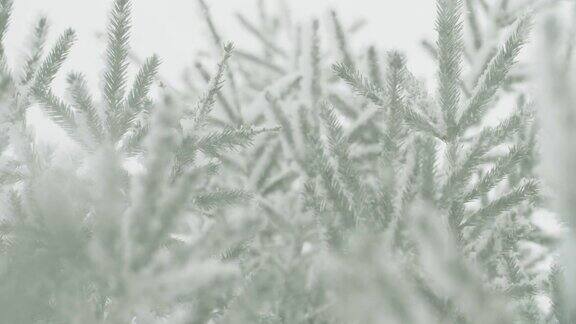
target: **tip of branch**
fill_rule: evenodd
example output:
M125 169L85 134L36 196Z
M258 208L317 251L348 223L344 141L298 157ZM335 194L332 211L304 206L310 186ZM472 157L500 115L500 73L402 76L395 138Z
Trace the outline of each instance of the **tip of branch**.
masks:
M226 53L232 53L234 50L235 46L233 42L226 42L223 47L223 48Z

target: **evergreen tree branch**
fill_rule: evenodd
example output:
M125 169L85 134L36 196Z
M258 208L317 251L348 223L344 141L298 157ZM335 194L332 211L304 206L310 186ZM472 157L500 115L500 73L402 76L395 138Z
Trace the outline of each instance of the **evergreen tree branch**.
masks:
M218 155L226 151L237 150L252 145L255 136L264 132L275 131L279 129L255 129L243 126L236 129L231 128L220 131L213 132L205 136L200 137L197 141L196 145L200 151L204 152L211 155Z
M74 113L71 107L65 103L62 99L59 98L50 91L45 91L41 92L34 93L36 99L51 120L62 129L74 140L82 144L84 144L81 138L77 132L78 129Z
M48 55L44 60L38 69L35 76L32 91L37 94L48 91L49 87L65 60L75 40L75 32L68 28L59 38L54 46Z
M114 0L113 8L110 17L107 34L107 45L105 61L106 65L104 76L104 87L103 91L106 108L106 114L110 135L114 138L118 137L122 131L121 121L125 119L125 105L124 98L126 89L129 51L130 51L129 43L131 23L131 2L128 0Z
M373 46L371 46L368 51L368 66L369 66L371 82L377 87L382 88L383 84L381 77L382 72L381 71L378 59L378 54L376 48Z
M275 45L273 41L267 38L267 36L265 35L247 19L241 14L237 14L236 17L240 23L248 32L254 36L263 44L266 49L275 54L285 59L287 56L284 50Z
M517 22L514 27L512 32L505 42L504 46L500 48L488 65L474 89L471 97L465 105L463 112L458 122L458 129L461 134L469 127L474 125L481 121L484 115L488 105L507 76L510 70L515 63L518 55L527 38L532 20L528 17L521 17Z
M41 59L46 41L48 29L47 17L41 17L38 21L35 27L31 40L31 45L30 52L26 61L23 71L21 82L21 84L28 84L33 78L39 63Z
M72 102L75 108L84 115L87 125L92 136L96 143L100 143L104 138L104 129L103 124L92 97L88 90L85 78L82 74L77 73L71 73L68 77L67 81L69 86L69 92L71 95Z
M150 90L150 88L157 74L160 63L158 56L154 55L147 59L142 66L135 79L131 90L127 98L127 104L128 110L132 113L139 112L143 107L147 100Z
M437 12L436 29L438 37L437 41L438 61L438 77L439 81L438 96L439 105L443 114L444 122L446 126L448 138L452 138L456 132L456 116L458 109L460 98L459 82L460 78L463 51L462 28L461 14L462 10L462 5L461 0L437 0Z
M322 96L323 91L322 86L321 55L321 51L319 33L320 24L318 20L313 20L311 28L310 50L309 54L310 58L310 85L311 107L316 107L316 105L319 101Z
M538 186L536 180L527 180L527 181L519 185L508 193L501 196L487 205L475 212L466 219L462 225L462 227L471 226L476 226L476 228L483 228L491 223L502 213L511 209L524 201L534 198L537 194L538 190Z
M5 62L6 64L6 59L5 46L4 42L12 14L13 8L13 0L2 0L0 3L0 60L4 66Z
M230 190L220 189L215 191L209 192L205 192L194 196L193 200L192 205L203 210L210 210L243 202L252 199L252 195L244 191L240 190Z
M234 48L232 44L229 43L224 46L224 53L223 57L218 65L217 71L210 82L206 93L197 105L194 118L194 131L206 124L206 119L212 110L216 100L215 98L222 88L224 73Z
M463 200L467 202L480 197L486 194L498 184L501 180L512 172L514 167L518 166L521 161L527 157L527 149L523 147L513 147L505 156L498 159L492 169L487 172L470 191L463 195Z
M340 54L341 59L343 64L351 68L354 68L354 63L352 59L352 55L350 54L350 50L348 46L347 38L337 14L333 9L330 13L332 21L334 26L334 30L338 47Z

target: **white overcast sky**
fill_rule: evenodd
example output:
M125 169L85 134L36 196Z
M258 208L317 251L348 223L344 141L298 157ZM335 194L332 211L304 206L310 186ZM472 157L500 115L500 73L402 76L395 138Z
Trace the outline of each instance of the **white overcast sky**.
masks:
M357 41L364 43L374 43L381 48L395 48L403 50L408 56L410 66L416 71L424 71L421 76L429 75L430 63L418 42L424 37L433 35L435 11L435 0L285 0L291 8L296 19L308 19L312 16L326 17L329 8L337 8L344 23L352 24L355 19L365 18L369 23ZM73 28L78 33L78 40L63 70L73 70L86 73L89 77L92 87L97 84L102 61L103 41L96 39L96 33L104 30L112 0L15 0L15 8L10 31L7 37L7 49L12 61L16 64L22 55L26 38L35 19L42 14L48 16L51 23L51 33L52 39L67 27ZM155 53L160 55L163 62L161 73L168 78L178 77L183 66L191 66L194 49L206 44L206 40L200 35L205 29L203 22L199 18L196 0L133 0L133 15L132 46L135 52L142 57ZM255 12L256 0L206 0L219 27L227 39L239 44L246 40L246 33L240 33L237 22L232 15L238 11L248 15ZM277 0L265 0L268 5L274 6ZM66 73L61 73L61 79Z

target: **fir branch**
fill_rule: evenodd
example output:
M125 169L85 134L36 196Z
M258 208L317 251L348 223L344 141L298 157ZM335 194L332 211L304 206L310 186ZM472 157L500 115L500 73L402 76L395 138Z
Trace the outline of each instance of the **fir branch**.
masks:
M515 113L504 120L494 127L486 127L479 133L478 138L477 145L482 145L491 148L503 143L520 130L523 116L519 113Z
M77 133L77 125L72 108L50 91L44 91L42 92L38 92L34 94L36 99L51 120L60 127L73 139L82 143L80 138Z
M387 108L386 129L384 150L389 154L396 155L399 148L399 142L402 130L401 123L402 114L406 107L403 93L402 84L403 76L405 65L403 56L397 52L389 52L387 59L387 76L385 84L385 91L387 94L387 100L385 108Z
M0 60L4 65L6 61L5 47L4 42L10 21L12 13L13 7L13 0L2 0L0 3Z
M261 191L261 195L265 197L266 196L274 193L280 190L287 190L294 181L300 177L300 174L292 170L288 170L270 179L267 185L263 187Z
M514 147L503 157L499 158L491 170L486 173L470 191L463 195L463 200L466 202L480 197L486 194L498 184L501 180L512 172L514 167L518 166L521 161L527 157L527 149L524 147Z
M281 89L279 89L277 93L278 97L278 99L283 100L285 100L289 98L289 96L295 95L299 94L299 92L301 89L301 83L303 78L300 74L295 76L289 76L288 80L291 81L285 85L283 85Z
M294 133L300 134L303 140L303 143L308 144L316 136L318 136L318 133L314 132L314 129L310 121L310 112L305 106L301 106L298 110L298 132Z
M301 25L297 25L296 28L294 38L294 43L295 41L293 52L293 67L296 69L300 69L301 65L302 55L303 51L302 46L303 48L303 42L302 31L303 29Z
M319 30L320 25L318 20L314 19L312 23L311 29L310 50L309 54L310 56L310 69L311 73L309 77L310 79L310 86L311 106L314 108L322 96L323 91L322 87L321 60Z
M395 51L388 54L388 64L389 72L394 73L398 83L393 90L396 96L391 99L385 97L391 95L390 89L382 89L363 76L360 72L341 63L334 65L333 69L337 76L349 84L356 93L366 98L379 107L388 109L391 104L396 105L395 112L397 112L403 117L403 121L419 130L430 134L439 138L444 139L444 137L428 119L421 113L395 99L397 97L403 97L403 93L404 89L400 89L402 81L406 76L405 64L403 56ZM394 99L394 103L386 102Z
M174 131L177 121L171 97L167 97L165 105L154 113L151 126L151 130L146 140L147 155L144 164L145 172L139 175L135 180L137 181L130 192L132 204L125 212L127 226L133 234L135 243L144 245L146 250L133 257L127 254L125 262L134 268L138 269L150 261L151 252L158 247L150 244L151 237L160 238L155 234L158 228L154 219L162 209L158 197L162 197L163 190L169 182L174 150L177 146L177 139Z
M512 209L512 208L525 201L534 198L538 192L538 183L534 180L527 180L527 181L519 185L508 193L501 196L486 206L482 207L467 218L462 225L462 227L471 226L476 226L476 228L483 228L495 219L502 213Z
M405 217L413 203L419 188L417 187L421 172L420 165L418 160L417 151L411 151L406 162L406 169L402 178L402 181L398 184L399 192L396 203L399 215ZM405 222L401 221L403 226L405 226Z
M32 92L38 95L46 92L65 60L75 40L75 32L68 28L59 38L54 46L48 55L44 60L36 73L32 88Z
M152 257L152 255L163 247L163 243L170 237L170 233L179 217L186 210L190 197L190 192L195 175L192 171L178 178L178 179L165 195L163 200L158 208L158 212L155 216L158 220L159 224L145 244L145 248L139 259L136 259L133 264L137 268L143 264Z
M262 151L257 151L256 156L257 160L253 168L250 173L250 182L254 187L259 189L262 188L269 179L269 178L273 176L273 172L278 165L282 150L282 145L278 142L274 142L269 145L265 145L262 147Z
M260 208L265 212L267 217L274 226L283 231L294 232L295 228L284 216L280 211L276 210L276 208L265 200L266 199L258 198L257 203L259 208Z
M233 190L220 189L210 192L206 192L195 195L193 199L192 205L203 210L211 210L244 202L253 198L252 194L246 192L241 190Z
M430 42L427 40L422 40L421 43L421 45L425 51L427 51L431 57L434 61L438 61L438 51L435 45Z
M224 46L225 52L232 51L233 47L231 43L224 44L220 35L216 28L211 16L208 6L204 0L198 0L198 3L209 29L213 42L215 48L219 50ZM226 75L229 83L232 96L233 104L236 111L235 113L231 110L229 112L230 118L232 122L238 125L242 124L240 97L237 89L236 82L234 74L231 70L226 70Z
M73 73L68 76L67 80L69 87L69 94L70 92L72 102L75 108L84 115L87 125L94 140L99 144L104 138L104 129L101 118L93 101L93 99L88 90L85 78L82 74L77 73Z
M334 167L330 161L321 142L310 133L306 137L306 142L311 150L312 156L311 155L313 165L311 170L313 174L318 174L322 180L323 186L326 191L327 195L338 214L340 214L342 222L347 229L355 225L357 220L350 200L345 190L345 186L337 177L338 172Z
M245 240L247 241L242 241L237 244L232 245L231 247L223 251L220 255L220 260L224 262L232 262L238 260L245 252L249 250L251 244L251 240Z
M129 112L136 113L140 111L147 100L150 90L150 88L157 74L160 63L158 56L154 55L147 59L136 76L134 83L127 99L127 107Z
M511 297L517 299L524 298L528 296L532 296L536 295L538 289L534 283L530 282L523 270L519 259L517 255L513 255L512 252L507 252L503 257L505 266L510 283L510 286L506 288L505 293Z
M128 64L130 30L131 24L131 2L128 0L115 0L113 6L108 27L107 36L107 45L105 61L106 65L104 76L104 101L106 105L107 121L110 133L114 138L120 135L122 125L119 125L120 121L125 119L125 104L124 99L126 88Z
M275 131L279 129L255 129L243 126L236 129L230 128L219 131L213 132L205 136L199 138L195 145L203 152L212 155L218 155L226 151L232 151L252 145L255 136L264 132Z
M236 79L232 70L229 69L225 71L230 86L230 90L232 97L232 102L236 111L237 112L233 112L232 109L227 110L231 120L234 124L239 125L242 123L242 108L240 102L240 96L236 84ZM224 47L225 51L229 51L225 48L229 48L232 52L232 43L224 43L214 24L208 6L204 0L198 0L198 2L211 35L213 41L214 47L220 50L220 48ZM229 106L225 104L225 108L229 108ZM219 93L217 97L222 98Z
M145 106L145 109L140 112L131 122L132 125L129 128L122 136L120 140L119 147L126 152L131 155L143 152L142 144L144 140L149 133L150 129L150 110L152 103L148 100Z
M206 121L207 116L209 115L216 101L216 97L222 87L225 70L234 48L232 43L229 43L224 46L224 53L223 57L219 63L217 71L211 80L206 93L197 105L195 113L194 122L195 128L203 127Z
M158 190L163 186L159 185L164 182L166 173L169 168L172 149L176 147L177 141L176 135L173 131L176 125L176 113L170 99L167 98L167 102L162 108L155 111L151 124L150 132L146 141L147 154L145 164L146 174L142 176L143 183L142 187L151 189ZM150 199L152 201L157 199Z
M354 63L352 59L352 56L348 47L347 38L343 28L336 12L333 9L330 13L332 21L334 26L334 30L338 47L340 54L341 59L343 64L351 68L354 68Z
M362 189L359 181L359 173L352 164L352 162L349 158L350 152L349 144L346 139L341 124L332 107L327 102L323 102L321 105L320 116L327 131L329 145L330 151L336 160L337 166L337 171L340 178L345 186L343 190L361 195Z
M177 181L183 173L184 175L190 179L190 181L197 183L204 181L208 181L212 177L219 173L221 169L222 164L218 161L212 161L198 166L194 166L184 170L184 169L177 170L178 165L174 164L174 167L172 171L172 176L173 182ZM195 161L190 161L189 165L191 165Z
M376 128L373 123L376 118L383 114L382 109L368 107L367 109L363 110L361 114L355 118L353 122L344 132L344 137L353 142L362 132L375 129L378 133L379 136L382 136L381 131Z
M30 52L24 66L22 77L20 82L24 85L28 84L33 79L38 65L41 59L46 41L48 29L47 17L41 17L38 21L35 27L31 40L31 45Z
M235 121L236 117L235 113L231 105L228 100L223 94L221 90L223 86L220 86L220 90L216 94L217 103L218 101L222 106L226 115L230 121ZM212 79L208 71L204 67L201 63L197 62L195 66L198 70L205 81L210 86ZM223 121L215 124L227 125L228 124ZM216 118L212 118L213 121ZM221 83L223 84L223 80ZM236 51L233 52L236 53Z
M444 204L449 203L449 200L458 192L469 182L477 167L483 162L482 158L489 149L483 145L476 145L469 150L463 160L451 169L442 189L441 200Z
M220 35L216 28L214 23L208 6L204 0L198 0L198 3L201 10L204 18L209 29L210 34L215 48L220 49L223 45L222 37Z
M303 198L307 209L310 209L314 217L316 228L316 233L322 249L325 250L332 248L336 249L342 246L343 235L343 231L339 228L335 219L331 217L330 210L327 205L328 201L325 196L318 192L317 185L313 182L309 181L304 184Z
M372 102L378 106L383 107L385 106L385 102L383 98L383 89L378 87L367 79L357 70L351 67L341 63L339 63L332 66L333 71L338 77L344 81L353 89L355 93L368 99Z
M461 15L462 7L461 0L437 0L437 12L436 29L438 37L437 41L438 59L438 78L439 82L438 95L439 104L443 114L444 122L446 126L448 138L452 138L456 132L456 115L458 111L460 96L459 84L461 69L463 51L462 28Z
M464 158L450 173L444 185L442 197L443 201L456 192L462 189L468 182L479 165L483 163L483 157L492 149L506 140L512 135L519 130L521 119L520 114L514 114L495 127L487 127L480 132L478 139L467 152Z
M458 129L461 134L470 127L481 121L484 116L487 106L494 96L506 78L510 70L513 66L519 53L527 38L530 29L531 21L530 17L521 17L517 22L502 48L501 47L488 65L474 89L471 97L465 105L463 112L458 123Z
M330 102L334 107L336 109L344 116L348 118L353 120L357 118L358 114L355 107L347 103L339 94L333 92L328 95L328 99Z
M420 172L421 182L421 191L423 198L427 199L430 201L435 201L436 195L436 191L438 187L437 178L437 153L435 141L431 138L426 138L416 142L419 148L418 153L418 159L420 164L421 174Z
M381 70L379 64L378 58L378 54L376 48L373 46L371 46L368 51L367 57L368 61L368 65L370 73L371 82L378 88L382 88L383 84L381 77Z
M280 48L276 45L265 35L247 19L241 14L237 14L236 17L240 23L248 32L254 36L264 45L265 49L285 59L287 56L284 50Z
M560 324L566 324L571 323L576 316L571 306L571 302L567 300L565 270L556 265L555 264L550 273L549 278L550 292L552 304L551 307L551 313L556 321Z
M280 106L277 99L272 96L268 91L265 96L272 110L274 117L278 123L281 127L281 131L283 136L288 146L287 148L291 149L295 154L296 150L296 143L295 136L293 132L293 128L291 123L289 119L284 112Z
M280 75L284 75L288 72L281 66L267 60L245 51L239 50L235 50L235 54L238 59L242 59L276 73Z
M398 162L403 154L400 151L401 144L407 135L402 124L402 114L405 106L402 90L402 70L404 67L403 57L397 52L389 52L387 59L387 73L384 85L387 96L385 102L385 106L387 114L386 123L386 128L380 141L382 146L381 157L383 163L383 167L380 171L380 188L378 194L380 202L380 212L382 220L392 220L395 216L399 216L397 207L394 203L400 192L393 189L398 188L399 175Z
M402 111L405 123L411 126L415 129L420 131L431 135L443 140L447 137L441 133L432 123L428 118L421 113L417 111L406 105L404 105Z
M469 29L472 36L474 48L478 51L482 46L483 42L482 41L482 36L479 25L478 20L477 13L472 0L466 0L467 18Z

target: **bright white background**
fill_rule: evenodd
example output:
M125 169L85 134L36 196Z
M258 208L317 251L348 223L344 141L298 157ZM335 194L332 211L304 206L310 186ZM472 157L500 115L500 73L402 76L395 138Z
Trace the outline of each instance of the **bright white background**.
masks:
M364 18L369 22L357 40L363 44L372 43L383 49L398 48L408 55L409 65L418 76L427 77L433 72L430 61L419 45L420 40L434 35L435 0L286 0L296 19L304 21L315 15L326 19L329 8L336 8L345 24L350 24L359 18ZM67 27L71 27L77 32L78 38L63 72L73 70L86 73L92 86L97 86L99 80L104 42L96 37L96 33L104 31L107 21L108 12L112 4L112 0L15 0L15 8L10 30L7 37L7 48L11 63L17 63L21 61L26 39L35 20L41 14L48 16L51 23L51 40ZM196 0L133 0L133 16L132 47L139 56L144 57L154 53L159 54L163 62L161 73L166 79L179 78L182 67L191 66L193 54L197 48L207 45L206 39L202 36L205 26L199 15ZM227 39L239 44L247 41L245 32L240 32L239 24L233 16L234 12L239 11L249 16L255 12L256 0L206 0L211 9L217 25ZM268 6L274 7L278 0L264 0ZM61 80L66 73L60 73Z

